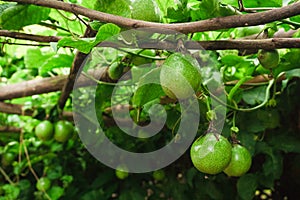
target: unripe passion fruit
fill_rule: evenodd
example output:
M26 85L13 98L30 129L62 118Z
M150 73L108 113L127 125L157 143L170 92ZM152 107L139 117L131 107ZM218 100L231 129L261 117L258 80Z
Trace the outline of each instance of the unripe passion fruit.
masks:
M222 172L228 165L231 159L231 149L232 149L231 145L226 138L220 135L209 133L205 135L198 138L192 145L190 153L191 159L195 167L200 171L204 173L211 174L216 174Z
M40 191L45 191L49 189L51 185L51 183L50 179L46 177L43 177L39 179L36 184L36 188Z
M272 69L277 67L279 63L280 58L279 55L278 51L276 49L274 50L260 50L258 53L258 59L260 63L264 68L268 69Z
M167 96L173 99L185 99L191 97L194 93L199 87L202 81L200 73L200 68L196 60L189 55L185 55L178 53L174 53L167 58L161 67L160 80L163 89Z
M46 120L41 122L35 127L35 135L41 140L45 141L49 140L53 137L53 133L54 129L52 123L50 121Z
M252 161L251 155L249 151L244 147L238 144L235 144L232 149L232 155L231 160L229 164L224 171L228 176L232 176L236 177L241 176L247 172L250 169Z
M123 66L123 65L117 62L113 62L109 67L108 72L109 77L113 80L116 80L120 78L123 72L124 67Z
M133 19L144 20L144 21L159 22L162 20L161 13L161 12L157 4L154 0L133 0L131 6L131 15Z
M66 142L72 135L74 131L74 127L73 126L70 122L63 120L61 120L56 123L54 127L54 139L59 142Z

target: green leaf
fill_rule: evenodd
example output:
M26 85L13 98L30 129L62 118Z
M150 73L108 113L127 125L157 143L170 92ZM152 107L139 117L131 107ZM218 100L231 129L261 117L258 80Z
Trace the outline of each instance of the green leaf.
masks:
M149 102L155 99L160 97L160 96L164 95L164 93L161 87L161 85L159 85L160 72L160 68L155 68L148 73L143 76L138 83L138 88L134 94L132 101L135 106L140 107Z
M64 188L57 186L53 186L53 188L52 186L48 192L47 190L48 195L50 196L52 200L56 200L60 199L60 198L64 193Z
M267 0L269 1L261 0L252 1L254 0L250 1L243 1L244 3L244 5L247 9L247 7L251 8L268 7L281 7L282 5L282 0Z
M257 177L253 174L246 174L244 175L238 179L237 186L238 195L243 199L247 200L249 199L253 199L253 198L255 194L256 189L258 186L257 181Z
M222 64L229 66L233 66L238 64L244 61L244 58L240 56L236 55L226 55L222 57L221 60Z
M266 88L268 86L261 86L257 87L253 87L255 88L249 90L245 90L242 95L243 100L248 104L253 105L263 102L265 98L265 94Z
M120 32L120 28L114 24L108 23L109 24L105 24L100 27L97 34L95 38L80 38L66 37L58 41L58 47L68 46L69 47L73 47L86 54L90 52L93 47L94 47L101 42L119 33Z
M290 79L294 77L300 77L300 68L296 69L295 69L287 71L286 72L285 74L287 79Z
M48 72L55 68L59 68L63 67L70 68L72 64L74 56L63 54L56 54L48 59L40 66L39 70L39 74L42 76L43 76L47 75L47 71Z
M270 145L274 146L273 147L286 153L300 153L300 143L299 139L294 136L286 134L280 134L282 135L277 134L273 134L269 141L268 141Z
M25 26L29 25L36 24L48 18L50 12L50 8L41 7L33 5L18 5L20 4L13 6L6 9L0 14L0 25L2 29L13 30L18 30Z
M45 54L41 52L40 48L31 48L27 50L25 55L24 57L24 61L26 68L31 69L39 69L44 63L47 59L54 55L54 53L47 53Z

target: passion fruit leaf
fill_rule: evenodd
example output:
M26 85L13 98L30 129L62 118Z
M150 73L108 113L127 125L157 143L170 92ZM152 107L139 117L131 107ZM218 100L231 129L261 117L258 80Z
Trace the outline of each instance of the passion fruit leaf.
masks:
M245 200L249 199L253 199L256 190L258 186L257 180L257 176L253 174L247 174L238 179L237 184L237 190L240 197Z
M161 68L156 68L154 69L153 69L142 77L138 83L137 88L138 86L138 88L134 94L133 99L132 97L132 102L136 107L140 107L151 101L164 95L161 85L157 84L159 83L159 78L161 70Z
M100 42L105 40L119 33L120 32L120 28L114 24L108 23L109 24L105 24L100 27L95 38L79 38L81 39L70 37L66 37L58 41L58 47L62 47L66 46L73 47L84 53L89 53L93 47L100 43Z
M255 87L251 89L243 91L242 95L242 99L248 104L253 105L258 104L264 101L265 97L265 93L267 86L258 86L260 87Z
M5 9L0 15L0 26L2 29L13 30L18 30L25 26L39 23L40 22L47 19L50 13L50 8L36 6L34 5L24 5L18 4ZM34 15L31 14L34 13Z

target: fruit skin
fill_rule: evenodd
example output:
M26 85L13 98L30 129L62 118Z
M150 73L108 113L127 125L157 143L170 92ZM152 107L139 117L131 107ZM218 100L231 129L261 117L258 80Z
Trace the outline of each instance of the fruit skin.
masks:
M15 159L16 155L15 154L10 152L7 152L3 154L2 157L1 162L3 166L8 166L12 164Z
M123 65L117 62L112 63L109 67L108 72L109 77L113 80L118 80L121 76L123 72L124 67L123 66Z
M50 121L46 120L41 122L35 127L35 134L40 140L45 141L52 139L54 131L54 129L53 125Z
M200 171L204 173L211 174L216 174L222 172L228 165L231 159L231 151L232 147L226 138L217 134L209 133L205 135L198 138L192 145L190 153L191 159L195 167Z
M244 147L238 144L234 144L232 150L232 156L231 160L229 164L223 172L229 176L232 176L237 177L241 176L247 172L250 168L252 163L252 160L250 152Z
M36 184L36 188L40 191L46 191L50 188L51 184L51 183L50 179L46 177L43 177L39 179Z
M154 0L133 0L131 4L131 17L134 19L148 21L155 22L159 22L162 20L161 13L161 12L157 4Z
M158 171L154 171L152 175L155 180L160 181L164 180L165 176L165 172L162 170L156 170Z
M119 166L115 171L115 174L118 179L122 180L126 179L129 175L127 167L123 166Z
M264 68L269 69L273 69L277 67L279 63L280 59L280 57L278 52L275 48L275 50L260 50L258 53L258 59L260 63Z
M59 142L66 142L72 135L74 131L74 129L73 125L69 122L64 120L61 120L57 122L54 127L54 139Z
M160 80L163 90L166 94L168 96L173 99L185 99L191 97L194 93L199 87L202 81L200 73L200 68L196 60L190 56L178 53L174 53L168 57L161 67ZM173 91L176 91L176 97Z

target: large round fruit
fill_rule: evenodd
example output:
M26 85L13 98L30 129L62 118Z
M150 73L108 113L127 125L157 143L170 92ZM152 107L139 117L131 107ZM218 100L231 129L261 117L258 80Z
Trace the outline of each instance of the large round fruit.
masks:
M268 69L272 69L277 67L279 63L280 57L278 52L275 48L275 50L260 50L258 53L258 59L260 63L264 68Z
M159 22L162 20L161 16L161 12L155 0L133 0L131 4L131 15L133 19L144 20L144 21Z
M165 172L162 170L156 170L158 171L154 171L152 175L155 180L160 181L164 180L165 176Z
M49 189L51 185L51 183L50 179L46 177L43 177L39 179L36 184L36 188L40 191L45 191Z
M250 169L252 161L251 155L249 151L244 147L238 144L235 144L232 149L232 155L231 160L229 164L224 171L228 176L234 176L236 177L241 176L244 174Z
M63 120L61 120L56 123L54 127L54 139L59 142L64 142L68 140L72 135L74 131L74 127L73 126L70 122Z
M200 73L200 68L196 60L189 55L185 55L178 53L174 53L167 58L161 67L160 80L163 89L167 96L173 99L185 99L191 97L194 93L199 87L202 81Z
M204 173L211 174L216 174L222 172L228 165L231 159L231 149L232 149L231 145L226 138L220 135L216 135L212 133L209 133L205 135L198 138L192 145L190 153L192 162L196 168L200 171Z
M41 140L46 141L52 139L53 135L53 130L54 130L53 126L51 122L47 120L40 122L35 128L35 135Z

